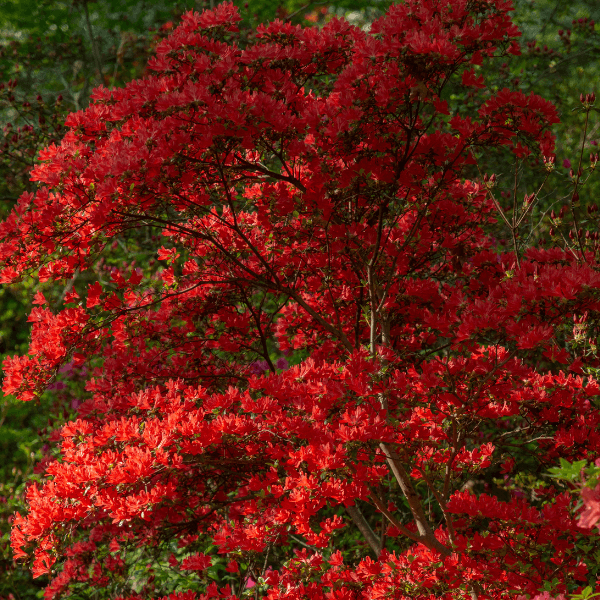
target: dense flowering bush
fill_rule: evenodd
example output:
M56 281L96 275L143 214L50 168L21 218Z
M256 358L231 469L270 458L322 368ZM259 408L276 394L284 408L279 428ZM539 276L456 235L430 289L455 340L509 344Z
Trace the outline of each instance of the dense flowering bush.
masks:
M63 426L54 459L45 463L45 480L28 488L29 512L15 517L12 542L16 556L26 558L33 548L33 573L53 576L44 597L196 600L212 598L326 599L547 597L579 591L594 582L596 531L589 519L580 522L575 501L542 474L557 461L596 460L600 446L596 343L600 318L598 242L576 211L578 171L568 213L550 216L557 244L543 246L529 230L538 193L528 193L506 208L493 191L501 176L477 177L477 156L487 151L512 153L518 168L533 155L552 171L554 107L542 98L506 89L489 92L478 68L486 59L518 52L508 1L406 0L364 32L339 19L308 30L278 22L259 27L253 40L241 48L233 41L238 15L231 3L185 17L150 62L155 75L115 90L97 88L91 108L69 116L62 145L47 147L33 173L40 189L24 195L0 229L1 280L8 283L36 273L42 281L72 280L61 310L52 310L42 293L36 294L29 354L5 360L4 391L32 401L68 369L87 369L86 391L75 405L79 417ZM164 237L156 256L162 267L129 265L111 269L109 282L84 282L115 245L150 245L158 233ZM481 102L470 115L448 101L457 87L473 88ZM568 236L561 228L571 215L575 227ZM586 97L583 108L588 116L595 98Z

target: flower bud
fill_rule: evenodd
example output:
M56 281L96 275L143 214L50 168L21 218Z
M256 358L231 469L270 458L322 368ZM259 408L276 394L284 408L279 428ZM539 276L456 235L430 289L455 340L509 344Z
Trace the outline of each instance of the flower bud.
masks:
M586 109L589 109L593 104L595 100L595 94L593 93L586 93L585 96L582 92L580 95L580 100L583 105Z
M496 175L492 173L491 177L486 174L484 174L484 184L486 188L491 189L495 187L496 181Z

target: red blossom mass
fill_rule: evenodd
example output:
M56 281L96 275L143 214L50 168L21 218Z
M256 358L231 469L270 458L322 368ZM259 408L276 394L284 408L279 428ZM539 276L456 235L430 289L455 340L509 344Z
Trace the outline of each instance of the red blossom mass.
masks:
M51 308L42 294L36 294L29 354L5 359L4 393L34 401L66 363L87 364L90 374L77 418L63 425L55 458L28 492L28 513L15 517L12 542L16 558L33 556L34 575L51 574L45 600L95 592L94 598L196 600L253 596L271 600L432 599L535 597L549 581L555 597L587 585L596 532L589 528L598 493L589 490L583 524L570 497L541 476L558 458L596 460L600 449L598 385L589 372L599 361L581 343L597 337L600 320L600 274L594 246L551 248L511 241L489 181L477 179L477 157L486 150L507 151L519 162L532 154L552 163L554 107L542 98L507 89L479 96L486 86L479 64L518 51L510 1L409 0L393 7L366 32L336 18L321 28L303 28L279 21L260 27L245 45L236 36L239 15L231 3L184 17L150 63L153 75L116 90L96 89L89 109L70 115L64 141L43 151L33 175L40 189L24 196L0 229L1 281L8 283L35 273L41 281L74 281L61 309ZM96 278L98 259L160 235L148 265L113 270L109 281ZM471 112L449 102L455 86L474 89L480 108ZM534 491L506 481L522 472L539 475Z

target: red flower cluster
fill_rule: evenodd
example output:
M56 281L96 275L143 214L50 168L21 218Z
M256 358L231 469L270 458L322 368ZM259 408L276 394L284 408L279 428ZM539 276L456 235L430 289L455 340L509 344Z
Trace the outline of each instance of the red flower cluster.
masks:
M47 600L90 589L106 598L190 600L245 597L247 587L271 600L511 598L516 594L536 595L548 581L555 596L587 584L592 530L581 527L570 500L539 475L557 459L596 459L600 450L599 386L588 370L599 366L593 347L600 322L600 277L594 249L497 248L507 234L491 191L493 181L466 180L483 148L506 148L519 160L531 153L552 157L555 108L539 97L506 90L489 95L472 115L445 100L452 86L486 86L478 67L490 57L518 52L508 1L408 0L392 8L366 32L339 20L308 30L280 22L260 27L246 47L236 43L237 10L230 3L200 14L190 12L158 49L151 77L116 90L96 89L92 107L70 116L64 142L46 149L34 174L40 190L22 197L10 218L0 225L2 281L10 282L36 271L43 281L79 277L57 315L37 296L29 356L6 359L4 391L30 401L45 389L63 363L88 361L91 373L77 419L63 426L58 458L47 467L45 483L29 487L29 513L14 520L14 555L25 558L34 547L34 574L52 573ZM113 242L142 245L159 231L166 239L153 248L164 267L112 271L110 282L95 281L93 267L99 257L116 251ZM279 350L297 364L286 370L275 366ZM257 360L264 361L267 374L252 373Z

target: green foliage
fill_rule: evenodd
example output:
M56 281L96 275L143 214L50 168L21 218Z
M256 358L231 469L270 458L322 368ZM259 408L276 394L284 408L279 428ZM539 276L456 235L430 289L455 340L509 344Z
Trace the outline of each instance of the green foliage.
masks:
M600 466L590 464L585 460L578 461L570 463L561 457L559 466L550 468L548 472L549 476L555 479L566 482L568 484L575 485L573 484L585 485L589 487L596 487L600 473Z
M589 586L585 587L580 593L572 595L571 598L573 600L588 600L592 598L600 596L600 593L593 593L593 589Z

